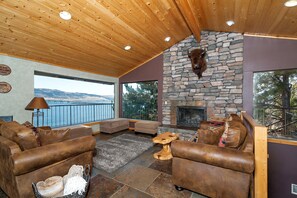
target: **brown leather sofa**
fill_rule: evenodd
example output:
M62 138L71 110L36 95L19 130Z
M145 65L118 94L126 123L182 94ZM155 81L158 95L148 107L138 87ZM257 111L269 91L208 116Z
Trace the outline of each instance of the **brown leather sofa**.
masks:
M61 176L65 175L73 164L83 165L88 164L92 165L92 156L96 141L95 138L90 135L79 137L71 138L73 137L71 135L61 141L40 146L28 149L24 149L18 142L22 136L22 135L32 133L29 129L17 123L12 124L6 123L2 123L0 130L1 135L0 138L0 188L10 197L16 198L21 197L34 197L32 189L32 182L37 182L48 178L55 175ZM7 134L14 134L14 136L9 137ZM17 142L13 140L18 137Z
M244 138L242 143L236 148L219 147L217 141L214 145L209 144L178 140L173 142L171 146L173 157L172 174L173 178L173 182L176 186L177 191L185 188L210 197L230 198L232 197L247 198L251 192L254 167L253 138L252 137L248 130Z

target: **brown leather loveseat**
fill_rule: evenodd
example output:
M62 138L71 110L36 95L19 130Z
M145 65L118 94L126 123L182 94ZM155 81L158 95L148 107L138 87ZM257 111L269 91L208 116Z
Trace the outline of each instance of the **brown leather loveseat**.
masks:
M173 157L172 173L173 177L173 182L176 186L177 190L188 189L210 197L220 197L230 198L234 197L239 198L247 198L252 187L252 183L254 167L253 138L239 117L229 123L229 127L227 131L225 126L222 133L215 133L220 129L216 129L217 131L213 132L212 136L217 135L216 139L211 139L212 144L205 143L201 140L197 142L183 141L174 141L171 146ZM225 140L225 147L219 147L218 145L222 139L220 138L223 133L229 133L229 137ZM199 135L198 139L202 137L208 137L208 135ZM200 132L204 133L206 130L198 130L198 134ZM233 144L236 140L237 145Z
M92 154L96 143L95 138L90 135L72 138L74 136L68 135L69 131L55 131L45 130L41 132L44 134L48 134L48 138L41 139L41 145L38 145L34 139L34 134L32 130L15 122L11 122L7 123L0 123L0 188L10 197L16 198L21 197L34 197L31 184L38 181L44 180L55 175L62 176L66 174L71 166L75 164L81 165L92 164ZM52 138L57 135L59 137Z

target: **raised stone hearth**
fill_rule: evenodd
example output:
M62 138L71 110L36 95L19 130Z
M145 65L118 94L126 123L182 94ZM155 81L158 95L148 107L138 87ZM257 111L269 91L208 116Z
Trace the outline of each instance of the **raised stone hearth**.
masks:
M238 33L212 32L204 31L201 34L201 40L198 44L193 35L171 47L164 52L163 73L163 96L162 107L163 119L162 121L163 125L176 125L176 116L177 106L196 106L205 107L208 119L213 116L224 117L229 113L239 113L243 107L242 102L243 66L243 35ZM188 57L188 51L198 47L206 50L207 54L206 58L207 64L207 69L202 75L203 77L199 79L197 75L192 70L190 59Z

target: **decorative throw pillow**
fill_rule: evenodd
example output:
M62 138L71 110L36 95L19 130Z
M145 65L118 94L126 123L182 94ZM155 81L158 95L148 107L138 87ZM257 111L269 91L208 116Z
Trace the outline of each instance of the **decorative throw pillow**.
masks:
M219 127L224 126L225 123L224 122L214 121L201 121L199 125L199 128L202 129L209 129L209 127Z
M39 136L37 132L37 128L36 127L35 128L33 124L28 121L27 121L22 124L22 125L28 128L33 130L33 134L35 135L38 146L41 146L41 144Z
M246 130L245 126L241 123L237 121L233 121L229 122L226 122L225 129L225 130L219 142L218 146L222 147L239 148L240 146L243 142L246 136L247 131Z
M227 120L227 118L223 117L212 116L209 118L209 121L224 122L223 123Z
M238 145L236 148L238 148L244 141L248 132L247 131L246 127L244 125L241 121L233 121L229 122L229 128L236 130L239 130L240 132L240 137Z
M226 143L227 136L228 132L229 126L228 122L225 122L224 132L223 133L219 140L218 146L221 147L225 147Z
M222 127L210 127L207 129L198 129L198 143L201 143L214 145L218 144L219 141L224 131L224 126L220 126Z
M36 137L33 132L33 131L24 132L18 133L17 134L14 139L18 144L20 147L22 151L38 147L39 145L37 141Z
M241 118L236 114L230 114L228 120L229 121L237 121L242 122Z
M70 129L56 130L45 130L38 128L37 129L37 130L40 140L42 146L54 143L61 142L65 140L69 139L69 133Z
M27 121L22 124L22 125L28 128L32 128L31 129L36 127L32 126L34 125L32 124L28 121Z

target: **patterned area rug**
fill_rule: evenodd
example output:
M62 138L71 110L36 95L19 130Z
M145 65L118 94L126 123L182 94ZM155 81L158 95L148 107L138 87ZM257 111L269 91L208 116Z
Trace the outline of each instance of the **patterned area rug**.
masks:
M93 160L93 164L96 168L101 169L109 173L113 172L125 165L129 162L154 145L151 138L141 137L130 134L124 134L113 138L107 141L98 141L96 145L96 149L97 153Z

